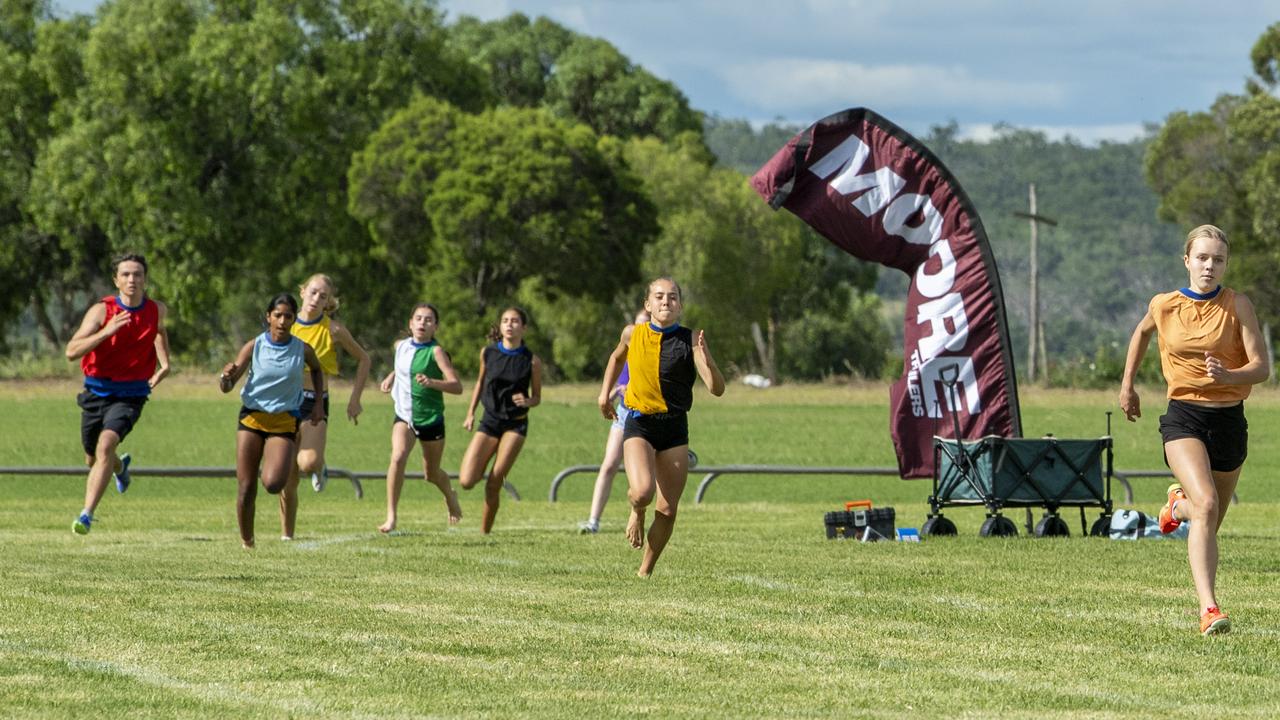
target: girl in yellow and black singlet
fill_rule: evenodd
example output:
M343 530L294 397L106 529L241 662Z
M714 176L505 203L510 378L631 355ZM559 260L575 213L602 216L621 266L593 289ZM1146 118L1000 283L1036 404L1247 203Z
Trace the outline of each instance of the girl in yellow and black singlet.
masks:
M1188 555L1200 608L1200 633L1207 635L1229 632L1232 623L1218 606L1215 587L1218 562L1218 531L1229 508L1247 452L1248 434L1243 401L1250 394L1251 386L1269 377L1269 362L1254 308L1246 296L1221 286L1230 253L1225 233L1209 224L1191 230L1184 246L1184 263L1190 279L1188 287L1155 296L1131 337L1118 402L1130 422L1142 415L1134 382L1152 334L1158 334L1162 370L1168 385L1169 409L1159 420L1165 458L1177 481L1167 489L1167 501L1159 515L1160 530L1167 534L1189 520Z
M623 453L632 511L625 533L634 548L645 548L638 575L648 577L671 536L679 503L688 477L688 413L692 406L692 390L695 377L700 378L714 397L724 394L725 382L709 351L703 331L694 332L678 324L682 309L681 290L674 280L663 277L649 283L644 306L650 315L650 322L627 326L609 359L598 403L602 414L609 419L617 417L610 393L625 363L629 369L630 378L624 400L627 411L624 429ZM645 528L647 507L656 500L655 516L646 536Z
M651 322L634 325L629 341L626 362L631 376L623 401L627 408L624 429L624 447L628 438L644 438L657 453L675 446L688 446L687 413L692 407L692 389L696 374L693 357L693 338L690 329L676 324L663 328Z
M326 274L314 274L300 286L301 302L291 333L305 342L316 354L327 377L336 377L339 369L337 351L339 346L357 360L357 367L347 408L347 417L355 424L362 411L361 397L371 366L370 356L355 339L346 325L333 317L339 306L334 283ZM280 497L282 537L291 540L295 532L298 495L299 474L309 474L314 491L323 491L328 479L325 460L329 411L329 395L326 389L317 390L306 378L301 413L308 415L313 404L322 403L322 421L318 424L304 424L300 430L296 463L289 482Z

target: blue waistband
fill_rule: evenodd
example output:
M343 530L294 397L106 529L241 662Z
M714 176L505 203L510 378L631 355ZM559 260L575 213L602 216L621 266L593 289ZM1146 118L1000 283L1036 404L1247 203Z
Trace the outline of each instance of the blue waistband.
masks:
M148 380L128 381L115 381L107 379L85 376L84 385L87 390L100 397L114 396L119 397L148 397L151 390Z

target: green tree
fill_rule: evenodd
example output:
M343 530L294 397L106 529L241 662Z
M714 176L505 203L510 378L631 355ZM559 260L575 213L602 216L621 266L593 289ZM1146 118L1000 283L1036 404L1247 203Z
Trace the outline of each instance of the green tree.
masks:
M852 300L874 284L875 269L837 250L792 215L775 212L759 199L740 172L715 167L696 134L688 133L669 146L653 139L633 140L628 147L628 159L644 179L646 190L659 205L662 235L645 253L646 278L669 274L682 284L687 309L684 323L708 330L718 361L739 371L756 370L778 379L780 369L799 377L819 377L824 360L809 357L819 350L810 344L785 344L787 328L805 313L826 314L843 324L866 309ZM857 361L858 372L877 375L887 346L887 333L865 333L864 341L877 357L871 368ZM845 372L846 351L832 357L837 372ZM873 312L870 327L879 327Z
M491 87L499 103L520 107L536 107L542 104L547 92L547 82L554 70L557 59L574 39L574 33L544 17L532 21L524 14L514 13L503 19L487 22L468 16L461 17L450 29L450 42L487 71Z
M78 239L85 252L73 258L56 236L42 229L29 211L26 201L43 147L68 123L67 109L84 82L80 54L88 29L88 19L82 17L64 21L51 18L47 2L6 2L0 5L0 275L9 279L0 285L0 345L4 327L27 306L47 343L57 346L64 342L79 319L75 311L77 300L84 289L104 290L103 279L96 275L96 261L104 251L101 237L91 234Z
M465 16L452 27L452 43L487 72L493 94L503 103L521 107L546 107L559 117L589 126L598 133L624 138L653 135L668 141L685 132L701 133L702 119L675 85L659 78L633 63L609 43L601 39L578 35L541 16L535 22L520 13L486 23Z
M1275 94L1280 88L1280 22L1267 28L1252 48L1251 59L1256 77L1248 80L1241 95L1222 94L1208 110L1196 112L1179 111L1170 116L1146 156L1146 179L1160 197L1160 216L1188 228L1207 222L1223 228L1232 243L1231 283L1249 294L1265 323L1280 320L1280 289L1273 280L1273 270L1280 258L1280 102Z
M346 212L346 170L352 155L391 111L407 103L414 93L439 94L466 108L479 108L488 98L478 70L447 47L439 16L428 3L396 0L308 1L285 4L228 1L214 5L182 0L142 0L104 5L88 37L84 57L86 84L69 114L71 123L42 149L26 204L44 232L57 237L74 259L101 267L102 259L87 257L88 238L111 251L132 248L151 254L156 292L171 302L175 346L196 349L254 332L262 295L293 287L308 273L323 269L372 297L348 304L344 312L357 330L382 323L390 289L377 281L386 270L370 260L368 235Z
M596 322L614 302L617 287L637 283L641 250L656 231L653 208L626 167L618 142L535 109L498 108L476 115L464 114L437 100L421 97L389 120L352 161L350 211L366 225L379 253L418 270L413 287L439 304L445 317L440 336L447 345L470 346L493 323L504 304L525 302L537 322L530 344L544 343L543 356L564 375L575 379L598 369L605 351L600 341L618 328ZM475 359L465 355L457 360L463 369L473 369Z

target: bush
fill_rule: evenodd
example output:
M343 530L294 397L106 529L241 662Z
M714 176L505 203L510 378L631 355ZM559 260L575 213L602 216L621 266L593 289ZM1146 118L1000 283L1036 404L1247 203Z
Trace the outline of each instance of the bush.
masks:
M1089 389L1119 388L1124 370L1127 347L1116 342L1097 347L1092 359L1081 356L1061 362L1049 362L1049 386ZM1162 385L1164 381L1157 349L1153 343L1146 354L1140 367L1136 379L1139 384Z
M807 312L782 328L779 352L779 370L784 377L801 380L818 380L834 375L852 375L864 378L880 377L885 364L891 336L878 319L879 298L872 295L864 295L853 300L843 317L824 313Z

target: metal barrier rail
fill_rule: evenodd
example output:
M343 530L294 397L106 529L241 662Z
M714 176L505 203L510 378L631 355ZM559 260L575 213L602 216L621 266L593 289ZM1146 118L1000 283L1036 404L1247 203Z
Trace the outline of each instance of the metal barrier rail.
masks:
M1118 480L1123 484L1125 491L1125 503L1133 503L1133 498L1132 488L1127 478L1174 478L1172 472L1168 470L1113 471L1113 477ZM1239 504L1238 493L1232 492L1231 504Z
M709 486L715 479L724 474L822 475L888 476L898 477L897 468L879 467L860 468L840 467L817 467L754 465L727 465L690 468L691 472L706 473L697 488L695 503L702 503ZM599 464L572 466L561 471L553 478L549 492L549 502L557 502L559 487L568 476L579 473L598 473L600 468Z
M879 467L812 467L756 465L727 465L711 467L696 467L689 470L706 473L698 486L695 501L701 504L711 483L722 474L822 475L881 476L898 477L897 468ZM1165 470L1113 471L1113 479L1118 480L1124 488L1126 505L1133 503L1133 491L1129 478L1173 478L1172 472ZM549 502L557 502L559 487L568 476L581 473L599 473L599 464L571 466L562 470L553 478L549 492ZM1239 503L1238 494L1233 493L1232 503Z
M702 502L711 483L722 474L825 475L876 476L898 477L897 468L879 467L813 467L757 465L728 465L690 468L705 474L697 489L695 503ZM135 466L130 469L130 475L144 477L236 477L235 467L185 467L151 468ZM86 467L46 466L42 467L0 467L0 475L32 475L83 476L88 471ZM1136 471L1113 471L1113 477L1124 486L1126 504L1133 502L1133 493L1129 478L1172 478L1172 473L1167 470L1140 470ZM328 475L344 477L351 482L357 499L363 498L362 479L384 479L386 472L353 471L336 467L328 467ZM569 475L589 472L598 473L600 465L577 465L563 469L553 478L549 492L549 502L557 502L559 487ZM521 497L516 487L508 481L504 483L504 490L513 499L519 501ZM446 472L451 479L457 479L458 472ZM1232 502L1238 504L1238 494L1233 493Z
M132 466L130 470L130 476L150 477L236 477L236 468L224 467L163 467L151 468ZM47 466L45 467L0 467L0 475L32 475L83 476L88 472L86 467ZM363 499L362 479L385 479L386 472L355 471L334 467L328 467L328 473L331 477L338 476L348 479L352 484L357 499ZM509 482L504 482L504 489L513 500L520 501L521 497L516 487ZM457 479L458 472L446 472L451 479Z

